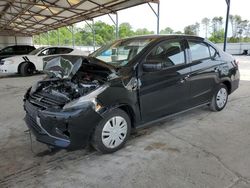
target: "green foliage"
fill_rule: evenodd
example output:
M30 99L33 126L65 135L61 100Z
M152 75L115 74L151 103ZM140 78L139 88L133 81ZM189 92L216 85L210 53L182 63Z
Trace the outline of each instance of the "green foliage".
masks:
M184 33L180 31L176 31L176 32L173 33L175 34L182 34Z
M198 23L194 23L196 24L186 26L184 29L184 33L190 35L198 35L199 34L199 30L200 24Z
M137 36L141 35L145 35L154 34L154 32L152 31L150 31L145 28L141 29L137 29L135 33L133 33Z
M213 32L211 36L210 35L209 40L215 43L222 43L224 40L224 30L222 29L220 30L219 30L215 32Z
M128 23L122 23L121 25L120 23L119 30L119 37L122 38L129 37L134 35L134 33L132 29L132 26Z
M172 28L168 27L167 27L159 32L161 33L159 34L173 34L174 32L174 30Z
M82 46L80 45L87 46L91 46L94 44L93 37L94 37L93 32L94 30L95 36L95 43L97 46L101 46L107 43L114 41L116 37L115 28L115 27L100 21L96 22L95 22L93 26L91 25L85 25L84 28L79 28L73 27L75 41L75 45ZM60 44L62 46L71 46L72 44L72 28L71 26L69 27L63 27L57 30L50 31L47 33L40 34L40 38L39 36L34 36L34 43L36 44L47 45L58 45L58 34L59 32ZM138 29L134 31L129 23L121 23L119 26L119 38L131 37L132 36L139 35L143 35L154 34L154 32L152 31L147 30L146 28ZM49 38L49 43L48 41Z

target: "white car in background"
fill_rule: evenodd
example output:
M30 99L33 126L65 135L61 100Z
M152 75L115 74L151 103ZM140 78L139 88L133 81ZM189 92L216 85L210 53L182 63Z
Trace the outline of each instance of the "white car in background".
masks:
M88 55L87 53L79 50L68 47L41 47L31 52L27 55L14 56L9 58L2 59L0 62L0 73L9 73L7 74L14 73L18 73L24 76L32 75L34 73L38 71L43 71L43 59L44 57L48 57L62 55L66 54L71 55Z

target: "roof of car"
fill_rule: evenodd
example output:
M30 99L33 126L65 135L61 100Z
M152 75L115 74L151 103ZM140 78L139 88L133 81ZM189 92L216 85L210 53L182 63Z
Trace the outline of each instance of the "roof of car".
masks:
M135 36L127 38L123 38L126 39L148 39L146 38L151 39L166 39L170 38L168 39L177 38L181 38L185 37L186 38L195 39L204 40L204 38L192 35L176 34L167 34L169 35L163 34L165 35L161 34L159 35L147 35Z
M64 46L41 46L38 48L66 48L73 49L75 48Z
M23 46L35 47L31 45L27 45L23 44L25 45L10 45L5 47L5 48L8 47Z

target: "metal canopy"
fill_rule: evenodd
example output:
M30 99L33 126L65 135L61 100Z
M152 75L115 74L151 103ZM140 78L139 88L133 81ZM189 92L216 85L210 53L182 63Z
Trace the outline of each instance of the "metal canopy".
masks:
M30 36L42 33L59 28L65 26L71 25L78 22L82 21L91 20L96 17L111 13L115 13L120 10L128 8L142 4L151 2L155 3L159 3L159 0L0 0L0 34L2 35L6 34L7 35L13 34L18 35L30 35Z

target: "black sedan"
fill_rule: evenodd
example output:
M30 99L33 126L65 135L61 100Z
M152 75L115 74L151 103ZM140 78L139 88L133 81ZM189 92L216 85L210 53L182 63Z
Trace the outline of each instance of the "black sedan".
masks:
M160 35L156 36L142 36L118 40L97 50L88 57L78 56L60 56L46 61L44 71L48 76L31 87L24 96L24 106L26 113L25 119L28 126L35 135L37 140L51 146L69 149L80 148L90 143L99 151L103 153L108 153L116 151L124 145L130 134L131 130L163 120L168 116L182 112L205 105L209 105L211 110L220 112L226 105L229 95L239 87L239 72L236 60L230 55L222 51L209 41L199 37L180 35Z
M32 51L36 49L34 46L26 45L15 45L13 46L8 46L0 50L0 60L17 55L21 55L28 54Z

